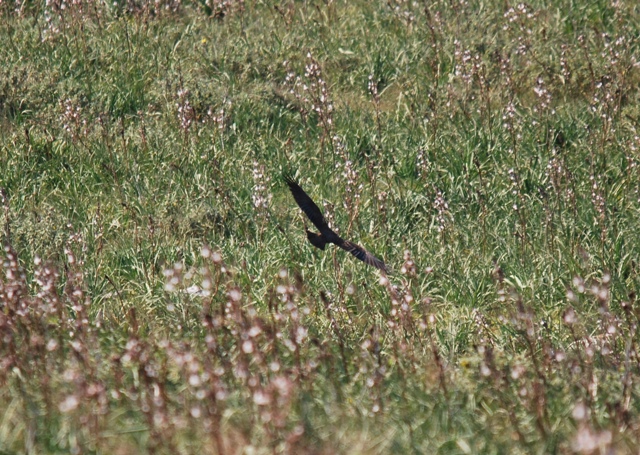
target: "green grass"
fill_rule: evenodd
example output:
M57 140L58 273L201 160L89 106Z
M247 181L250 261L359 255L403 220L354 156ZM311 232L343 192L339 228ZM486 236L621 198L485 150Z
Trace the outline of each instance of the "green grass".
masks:
M230 1L226 2L100 2L2 2L0 6L0 186L3 195L2 240L6 246L0 290L0 453L477 453L634 453L640 441L637 311L640 211L639 12L634 2L532 2L506 9L503 2ZM303 217L280 176L291 171L342 234L383 258L392 271L387 279L336 247L316 250L305 239ZM194 284L211 295L186 292Z

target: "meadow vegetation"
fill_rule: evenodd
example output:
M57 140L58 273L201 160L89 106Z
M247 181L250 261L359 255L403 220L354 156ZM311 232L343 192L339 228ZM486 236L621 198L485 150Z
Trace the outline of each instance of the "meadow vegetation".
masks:
M0 234L4 246L0 284L0 453L210 454L539 453L636 453L640 442L640 308L638 300L640 237L640 10L633 0L508 3L495 1L192 0L0 0ZM316 250L306 241L303 216L280 176L292 173L342 235L364 246L391 267L388 277L336 248Z

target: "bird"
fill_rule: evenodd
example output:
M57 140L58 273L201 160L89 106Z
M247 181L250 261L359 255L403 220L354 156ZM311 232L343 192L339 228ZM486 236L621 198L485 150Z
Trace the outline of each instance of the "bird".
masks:
M388 274L388 269L384 262L379 259L362 247L352 242L345 240L330 228L327 221L318 207L291 175L284 174L283 178L290 190L297 204L303 212L316 227L320 233L310 231L305 227L307 238L312 245L322 250L325 249L326 244L332 243L346 251L365 263L374 267Z

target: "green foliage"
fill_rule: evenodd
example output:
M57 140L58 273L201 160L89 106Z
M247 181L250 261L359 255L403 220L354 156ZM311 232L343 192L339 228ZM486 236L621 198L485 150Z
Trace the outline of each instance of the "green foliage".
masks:
M0 453L43 453L339 453L632 453L639 443L637 302L640 219L638 10L634 2L532 2L507 8L505 2L426 2L181 0L96 2L0 2L0 172L2 240L6 246L0 294ZM388 278L338 249L315 250L305 239L304 218L281 179L293 173L342 235L382 257L393 271Z

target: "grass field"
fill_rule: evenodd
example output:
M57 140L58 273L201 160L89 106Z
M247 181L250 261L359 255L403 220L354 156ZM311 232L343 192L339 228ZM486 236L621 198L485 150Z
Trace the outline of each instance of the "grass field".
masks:
M140 0L0 1L0 141L1 237L5 246L0 284L0 454L276 454L636 453L640 441L640 304L637 300L640 262L640 9L635 1L483 2L342 1ZM281 177L292 173L340 233L383 259L391 270L387 276L337 248L316 249L306 240L304 217Z

